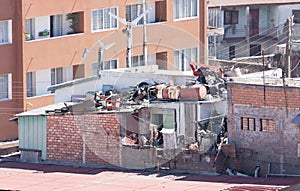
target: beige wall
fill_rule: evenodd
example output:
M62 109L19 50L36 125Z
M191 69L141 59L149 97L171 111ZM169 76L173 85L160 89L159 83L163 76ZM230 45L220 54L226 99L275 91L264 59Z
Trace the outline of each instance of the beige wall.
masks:
M21 11L19 1L13 0L1 0L0 13L0 20L12 20L12 44L6 44L0 46L0 60L1 58L0 67L0 74L7 74L11 73L13 82L12 89L12 100L4 101L0 101L0 119L1 123L0 128L0 141L4 140L17 139L17 123L9 121L9 119L13 118L16 113L23 111L24 107L24 87L22 57L22 43L20 43L22 36L22 24L20 23Z

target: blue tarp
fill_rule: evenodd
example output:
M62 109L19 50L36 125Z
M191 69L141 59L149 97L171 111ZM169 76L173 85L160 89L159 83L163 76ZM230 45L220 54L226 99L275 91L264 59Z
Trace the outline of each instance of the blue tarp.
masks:
M298 114L292 121L292 123L296 124L300 124L300 114Z

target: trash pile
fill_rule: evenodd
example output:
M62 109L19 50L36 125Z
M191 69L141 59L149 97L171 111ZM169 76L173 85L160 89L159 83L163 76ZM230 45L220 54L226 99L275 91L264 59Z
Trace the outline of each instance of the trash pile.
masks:
M84 112L85 108L87 111L100 110L105 110L109 111L114 110L119 110L123 107L143 104L155 101L166 101L171 102L185 100L192 101L211 100L215 98L223 98L226 93L226 85L221 68L219 67L190 62L190 66L193 72L195 79L182 85L174 85L174 83L167 83L163 81L150 79L139 82L136 86L127 88L127 89L118 90L112 86L102 91L92 92L88 92L84 99L81 102L70 108L67 106L63 108L61 112L74 112L73 107L79 108L79 112Z

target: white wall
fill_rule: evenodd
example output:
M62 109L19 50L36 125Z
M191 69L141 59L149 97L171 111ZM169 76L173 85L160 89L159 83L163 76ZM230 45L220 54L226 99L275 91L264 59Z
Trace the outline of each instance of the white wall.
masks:
M8 39L9 43L12 43L12 20L8 20Z
M97 81L99 80L94 80L86 82L79 84L75 84L75 85L62 88L56 90L55 93L55 103L59 103L69 101L71 101L71 96L74 95L87 95L85 94L89 91L98 91L102 89L102 84Z
M286 21L288 17L292 16L292 10L300 10L300 2L299 4L291 5L285 5L279 6L278 11L278 18L279 24L284 24Z
M68 67L64 67L63 70L63 80L64 82L73 80L73 67L71 66L66 66Z
M48 91L47 93L47 87L51 85L51 71L50 69L46 69L44 70L40 70L36 71L36 94L37 96L42 95L49 93Z
M75 84L57 89L55 92L55 103L70 101L72 95L86 95L87 92L92 91L98 91L102 90L102 85L107 84L114 85L116 89L120 90L125 88L129 88L131 86L136 86L140 82L149 79L159 80L168 83L172 80L175 85L184 85L187 78L194 78L193 76L181 75L166 75L171 73L173 71L164 71L166 72L161 74L157 73L143 73L125 72L121 72L109 70L110 71L102 71L100 79L95 78L95 79L85 82L79 84Z
M269 22L269 10L268 6L263 6L259 7L259 33L261 33L266 32L264 31L268 28Z
M34 19L35 23L35 36L36 38L34 39L39 39L50 38L50 34L47 36L39 36L39 32L46 30L50 31L50 17L48 16L43 16L41 17L37 17Z

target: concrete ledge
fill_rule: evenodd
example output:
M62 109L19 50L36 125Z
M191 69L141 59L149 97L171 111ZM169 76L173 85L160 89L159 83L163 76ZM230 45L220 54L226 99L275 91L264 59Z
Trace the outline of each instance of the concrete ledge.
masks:
M19 145L19 141L17 139L16 141L2 142L0 142L0 156L3 155L7 155L11 153L17 152L18 150Z

